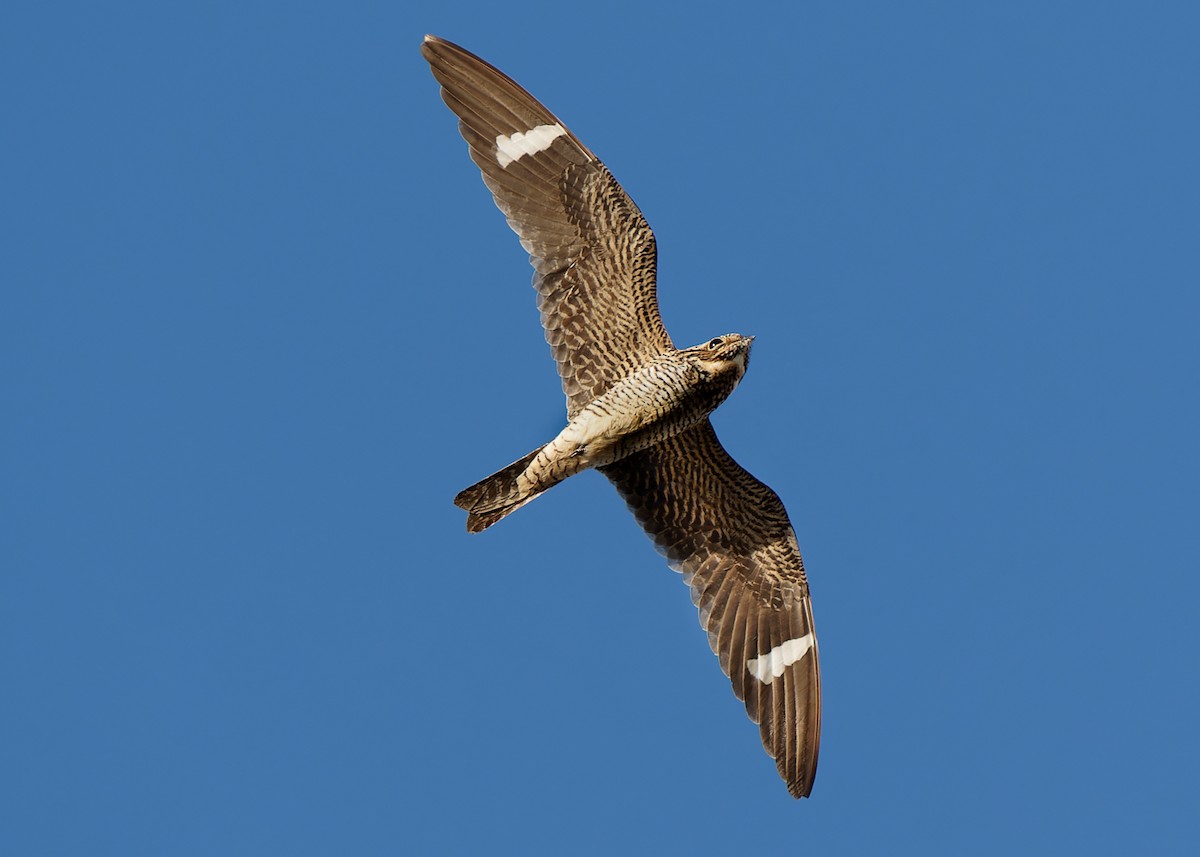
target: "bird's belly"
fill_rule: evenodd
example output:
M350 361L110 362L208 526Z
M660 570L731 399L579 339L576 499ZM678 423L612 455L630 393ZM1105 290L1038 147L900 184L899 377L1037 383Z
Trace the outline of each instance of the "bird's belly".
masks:
M629 390L618 387L591 403L573 419L560 436L576 447L575 455L582 457L588 467L603 466L680 433L705 418L712 408L705 409L693 390L683 387L669 387L665 389Z
M659 365L646 367L620 382L577 413L563 430L532 461L521 478L530 488L559 481L583 470L608 465L680 433L702 421L728 394L728 390L706 385L697 374L681 364Z

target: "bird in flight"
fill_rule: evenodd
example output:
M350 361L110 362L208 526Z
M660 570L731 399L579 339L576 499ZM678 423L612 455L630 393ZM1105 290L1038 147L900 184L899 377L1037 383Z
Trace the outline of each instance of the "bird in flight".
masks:
M427 35L421 48L487 186L530 257L542 324L559 372L567 402L568 424L553 440L457 495L455 503L468 512L467 530L482 531L568 477L594 467L614 484L647 535L688 583L711 646L794 798L809 796L818 758L821 712L818 652L807 580L795 534L779 496L736 463L720 443L707 416L728 397L746 370L753 337L727 333L690 348L677 349L665 330L656 301L656 239L639 209L599 159L545 107L500 70L453 43Z

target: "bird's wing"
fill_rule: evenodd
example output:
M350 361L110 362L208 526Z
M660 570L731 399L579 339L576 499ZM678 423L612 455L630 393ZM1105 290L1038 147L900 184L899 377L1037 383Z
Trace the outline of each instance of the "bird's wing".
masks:
M708 420L693 428L600 470L615 484L640 524L669 562L688 582L712 648L752 720L759 723L764 745L795 798L809 795L817 765L821 712L818 654L808 586L796 538L781 500L774 492L736 463L723 448Z
M558 119L509 77L463 48L429 35L421 48L441 86L443 100L460 119L459 129L496 203L530 255L543 327L557 363L570 416L657 354L673 346L660 317L656 295L656 243L652 232L638 208L605 167Z

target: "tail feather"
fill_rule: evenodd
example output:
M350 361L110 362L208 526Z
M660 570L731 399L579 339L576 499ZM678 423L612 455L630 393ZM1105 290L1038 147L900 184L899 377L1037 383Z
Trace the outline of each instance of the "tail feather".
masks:
M468 511L467 530L472 533L480 532L537 497L551 486L547 485L532 491L522 491L518 484L518 478L543 448L539 447L521 459L460 492L453 501L456 505Z

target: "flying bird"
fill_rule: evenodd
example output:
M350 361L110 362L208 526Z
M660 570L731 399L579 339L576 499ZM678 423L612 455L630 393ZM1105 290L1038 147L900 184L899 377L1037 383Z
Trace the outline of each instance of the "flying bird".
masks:
M543 105L501 71L459 46L428 35L421 48L487 186L530 257L542 324L560 375L567 402L567 426L548 443L460 493L453 502L467 511L467 530L481 532L571 475L593 468L607 476L671 567L683 573L712 648L793 796L806 798L812 790L818 757L821 711L818 653L808 584L795 534L779 496L736 463L720 443L707 417L728 397L746 372L753 338L730 332L689 348L677 349L665 330L656 300L656 239L639 209L599 159Z

